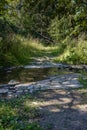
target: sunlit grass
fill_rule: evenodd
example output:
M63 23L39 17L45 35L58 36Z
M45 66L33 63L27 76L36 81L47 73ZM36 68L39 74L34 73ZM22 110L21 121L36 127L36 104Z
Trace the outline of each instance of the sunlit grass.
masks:
M66 58L70 55L70 53L69 49L66 49L63 53L58 55L58 56L55 57L54 61L56 62L60 61L58 62L66 62Z
M63 51L64 52L59 55L55 57L57 58L55 58L54 61L59 62L61 62L71 64L87 64L87 41L83 39L79 39L77 42L75 41L74 40L75 43L72 44L72 40L71 43L68 45L67 45L66 49Z
M10 51L5 54L5 63L6 61L8 65L21 65L19 64L25 65L30 63L33 59L34 58L42 57L47 56L53 56L58 55L59 51L60 48L57 46L46 46L42 43L41 42L40 40L36 39L23 37L19 35L15 35L14 38L11 49L10 50Z
M48 47L47 45L42 43L39 39L32 38L30 37L26 37L19 35L14 35L13 41L12 41L11 45L12 45L8 52L7 52L4 54L3 55L0 51L0 55L2 56L2 60L0 61L0 65L8 65L6 66L13 65L23 65L30 64L33 60L34 59L40 57L51 57L53 58L53 62L59 62L71 64L87 64L87 41L83 39L83 41L80 37L80 39L71 41L71 43L67 44L62 43L58 44L50 44Z
M60 47L53 45L55 46L51 45L47 46L42 43L41 42L39 39L27 38L23 38L22 40L21 36L19 36L19 40L20 38L22 42L21 43L22 45L33 48L38 50L51 51L58 49Z
M0 130L20 130L18 129L23 130L21 129L26 130L42 130L42 128L33 120L39 118L40 114L38 109L34 106L35 107L31 106L31 104L32 102L36 100L36 99L33 98L32 100L32 97L29 95L25 95L27 96L21 96L21 97L17 99L5 100L1 100L0 103ZM29 104L30 102L30 105L26 106L25 103L27 100ZM32 123L31 121L32 118Z

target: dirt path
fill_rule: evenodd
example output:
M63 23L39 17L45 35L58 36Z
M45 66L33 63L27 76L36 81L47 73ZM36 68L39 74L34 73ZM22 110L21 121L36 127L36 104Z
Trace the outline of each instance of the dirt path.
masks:
M38 106L41 112L41 118L39 119L39 123L44 129L45 130L87 130L87 98L87 91L81 90L82 91L74 90L63 90L59 89L61 90L50 90L42 92L40 92L37 94L36 95L37 99L41 101L33 102L33 105Z

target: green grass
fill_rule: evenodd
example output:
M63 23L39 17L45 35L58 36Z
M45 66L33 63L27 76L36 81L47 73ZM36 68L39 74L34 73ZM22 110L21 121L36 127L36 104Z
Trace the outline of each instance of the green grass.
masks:
M67 45L68 46L64 49L63 53L62 53L55 58L54 60L55 62L59 62L71 64L87 64L87 41L82 39L77 40L79 41L74 41L74 44L72 40L71 43Z
M79 80L80 82L83 86L83 87L79 89L87 89L87 76L85 79L81 77Z
M6 66L5 65L9 66L16 65L25 65L30 63L34 58L47 56L50 57L48 56L53 56L58 55L59 51L60 53L60 48L57 46L46 46L41 43L38 39L34 39L30 38L32 39L26 37L26 38L20 35L14 35L14 37L12 41L10 49L5 53L4 54L1 50L0 54L0 56L1 54L0 65Z
M30 64L33 60L35 58L42 57L54 57L54 62L59 62L71 64L87 64L87 41L81 38L77 40L73 39L69 44L68 41L65 43L60 43L52 45L47 46L42 43L41 42L40 40L26 37L24 37L20 35L14 35L13 39L12 39L11 43L8 43L8 45L11 44L10 49L8 49L8 51L4 53L0 46L0 66L11 66L15 65L15 66L19 65L23 65ZM3 45L3 43L1 44L0 42L0 45Z
M0 130L42 130L42 129L38 124L38 123L33 120L36 119L40 117L40 113L38 109L39 108L35 108L37 107L31 105L32 102L36 100L37 99L35 99L28 95L29 96L21 96L20 98L16 99L4 100L0 101ZM27 101L29 105L27 107L26 103ZM32 119L32 123L31 121Z

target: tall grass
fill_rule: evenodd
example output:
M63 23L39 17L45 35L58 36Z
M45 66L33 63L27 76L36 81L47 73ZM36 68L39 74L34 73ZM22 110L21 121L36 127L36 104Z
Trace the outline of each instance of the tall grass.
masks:
M0 130L44 130L37 124L39 123L35 122L35 118L36 119L40 117L40 113L39 109L35 106L31 106L32 102L37 100L33 98L35 97L31 97L28 93L28 95L22 96L21 97L16 99L16 98L8 100L0 100ZM26 106L26 100L29 104L29 106Z
M72 64L87 64L87 40L80 38L77 40L73 40L68 44L66 48L62 54L57 56L55 59L56 62L60 62Z
M67 40L66 39L66 43L55 44L50 46L45 46L47 45L42 44L40 40L26 37L24 37L20 35L14 35L13 39L11 40L9 44L10 44L10 48L4 53L1 45L3 45L4 43L1 42L0 45L0 65L4 66L21 65L29 64L34 58L47 56L50 57L55 57L54 60L56 62L61 62L71 64L87 64L87 40L81 37L77 40L76 39L70 40L71 39ZM9 47L8 45L7 47ZM5 44L6 45L6 42Z
M0 56L1 57L0 60L0 65L8 66L12 65L10 66L15 65L23 65L28 64L32 61L34 57L40 57L54 55L58 54L59 48L58 46L46 46L43 44L37 39L30 38L26 37L26 38L20 35L14 35L13 40L12 38L10 49L9 47L8 51L5 52L7 53L0 53L3 56Z

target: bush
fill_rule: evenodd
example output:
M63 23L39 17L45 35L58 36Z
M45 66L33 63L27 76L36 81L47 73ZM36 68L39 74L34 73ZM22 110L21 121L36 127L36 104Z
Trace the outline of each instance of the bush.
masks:
M71 27L70 29L71 24L68 16L67 18L65 17L60 18L62 19L58 19L58 17L55 17L51 22L50 26L49 27L48 31L52 38L58 42L63 41L66 37L67 36L71 33L72 29ZM67 23L68 23L68 24L67 25Z
M54 60L57 61L58 63L58 61L71 64L87 64L87 40L86 42L85 38L82 37L84 36L81 37L77 40L73 40L70 42L70 40L68 41L71 43L68 44L67 45L67 46L63 53L59 56L57 56L59 57Z
M5 100L1 100L0 103L0 130L43 130L33 119L32 122L29 120L34 118L31 116L35 114L37 117L37 111L34 110L36 110L35 106L33 109L30 105L27 107L27 109L25 109L26 107L26 105L24 104L27 100L30 104L32 101L33 100L35 100L31 98L30 95L25 95L27 96L21 96L21 97L17 99ZM27 114L27 119L26 117ZM37 118L36 116L35 118Z

